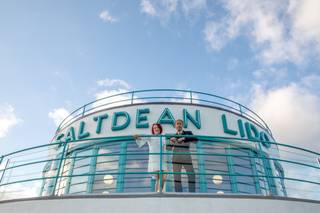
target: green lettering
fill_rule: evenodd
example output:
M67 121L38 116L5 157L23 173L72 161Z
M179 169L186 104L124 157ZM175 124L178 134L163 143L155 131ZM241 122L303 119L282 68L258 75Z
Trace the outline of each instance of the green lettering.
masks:
M226 116L224 113L221 117L223 126L224 133L232 135L237 135L238 132L236 130L232 130L228 128Z
M85 123L86 122L82 121L81 120L79 130L78 139L83 139L90 136L90 133L89 132L85 132Z
M245 126L248 137L248 139L255 140L259 140L259 132L257 128L252 124L248 122L245 122Z
M171 124L173 127L175 123L175 120L171 112L168 108L165 108L161 115L160 116L158 120L158 123L163 124Z
M195 118L191 116L191 114L186 110L188 109L183 109L184 126L184 128L188 128L188 120L190 120L197 129L200 129L201 127L200 112L199 110L195 110Z
M123 111L119 112L115 112L113 115L112 130L113 131L117 131L122 130L128 127L130 123L130 116L127 112ZM124 117L125 121L123 124L118 124L118 118L120 117Z
M70 128L67 133L66 136L65 141L67 142L71 141L75 141L76 140L74 127L70 127Z
M93 118L93 120L97 122L96 133L99 134L101 133L103 120L108 118L108 114L102 114L104 115L100 115Z
M136 118L136 128L149 128L149 123L143 123L141 122L146 121L148 120L147 116L146 116L142 114L150 113L150 109L148 108L144 108L146 109L137 109Z
M237 123L238 123L239 132L241 137L244 138L245 137L245 133L243 123L241 119L238 119Z

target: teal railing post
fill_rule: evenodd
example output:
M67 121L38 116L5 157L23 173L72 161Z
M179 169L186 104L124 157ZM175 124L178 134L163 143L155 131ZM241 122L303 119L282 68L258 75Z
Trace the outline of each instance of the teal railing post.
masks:
M96 170L97 157L99 149L97 146L95 147L94 148L92 152L92 156L90 162L89 174L88 179L87 190L86 190L89 194L93 192L93 185L94 183L95 175L92 174L95 174Z
M125 141L121 143L120 154L118 168L119 173L118 174L117 181L116 192L123 192L124 188L125 173L126 169L126 156L127 142Z
M2 155L0 158L0 167L2 163L4 157ZM1 174L0 181L0 186L1 184L2 178L4 173L4 169Z
M151 175L150 187L151 191L155 191L156 180L153 175L152 177Z
M172 163L168 163L167 166L166 170L167 168L166 187L166 192L172 192L174 187L173 177L173 173L167 171L173 171L173 165ZM172 150L170 151L166 149L165 150L165 159L167 162L172 162L172 157L173 155ZM168 135L164 135L166 146L169 142L170 144L168 137L169 139Z
M59 164L57 170L56 176L54 180L54 183L52 192L51 196L54 196L55 194L56 188L57 190L57 185L60 174L63 161L64 160L66 156L67 146L68 146L66 142L60 142L63 144L63 148L61 154L61 156L59 160Z
M65 194L69 194L72 177L72 175L76 159L76 152L73 152L70 159L70 166L68 174L68 176L65 188Z
M134 96L134 91L132 91L131 96L131 104L133 104Z
M226 149L224 150L226 150L227 158L227 164L230 176L229 176L231 184L231 189L232 193L236 193L238 192L237 183L237 179L233 166L233 160L231 155L232 155L231 151L229 150L231 150L231 146L229 144Z
M163 138L162 134L159 138L160 140L160 144L159 142L160 146L160 161L159 176L159 193L162 193L163 176L162 178L163 175L162 166L163 164L162 159L163 151L162 146L163 148L162 141L162 136Z
M268 160L265 156L261 146L261 142L260 141L256 141L257 144L258 142L259 151L259 155L261 158L263 163L263 167L265 172L265 175L267 180L269 192L267 192L269 196L272 195L277 195L276 191L275 190L275 185L272 172L271 174L270 171L270 165Z
M200 185L200 192L207 192L206 176L205 171L205 162L203 153L203 143L202 141L198 141L196 144L197 149L198 163L198 169L200 174L203 174L199 176Z
M85 113L86 108L86 104L85 106L84 104L82 112L82 116L80 117L83 117Z
M255 185L256 192L257 194L261 194L261 190L259 180L258 172L256 166L256 159L253 152L251 151L249 151L250 158L250 162L253 174L254 181Z
M242 108L240 104L239 105L239 109L241 117L243 114Z
M3 178L5 174L7 166L8 166L9 160L10 159L7 160L2 172L0 180L0 184L2 184ZM3 155L1 161L1 163L3 159Z

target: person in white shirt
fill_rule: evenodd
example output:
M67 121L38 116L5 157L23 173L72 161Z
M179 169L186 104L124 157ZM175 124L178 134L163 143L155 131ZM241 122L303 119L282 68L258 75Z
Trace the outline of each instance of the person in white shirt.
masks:
M151 128L151 131L153 135L160 136L158 137L142 137L138 135L133 136L136 141L137 144L140 148L147 143L149 147L149 153L160 153L162 148L162 154L163 152L164 154L166 150L165 148L166 144L165 142L166 138L164 136L160 137L162 133L163 129L161 125L162 124L154 123ZM164 173L167 171L167 167L166 156L165 154L159 155L161 154L150 154L149 157L148 168L148 172L159 172L161 169ZM156 191L160 193L160 177L159 173L157 174L156 175ZM163 191L165 180L166 182L167 174L166 174L162 174L162 180L161 191ZM162 163L162 167L160 170L160 160L162 160L161 165Z

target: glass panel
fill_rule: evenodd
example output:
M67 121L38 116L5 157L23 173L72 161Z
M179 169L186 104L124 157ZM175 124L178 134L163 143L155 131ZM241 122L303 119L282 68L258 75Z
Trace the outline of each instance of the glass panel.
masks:
M249 153L249 152L253 152L251 150L247 149L235 148L233 148L229 150L230 154L235 155L233 156L232 157L233 167L233 171L236 176L235 177L237 184L237 188L239 193L251 194L255 194L259 192L256 191L255 180L254 175L251 163L251 159ZM247 157L244 156L249 156Z
M88 156L92 155L92 149L88 149L90 150L78 151L76 154L76 156L74 160L74 167L72 173L73 177L71 178L70 185L69 193L72 194L85 193L87 188L88 177L89 176L85 174L88 174L90 170L90 166L91 158L93 157L80 157L83 156ZM76 176L76 175L80 175L81 176Z
M94 178L93 189L93 193L105 194L112 193L116 192L116 190L118 182L119 163L120 157L119 155L120 151L120 143L105 143L105 145L101 146L98 151L97 161L95 174Z

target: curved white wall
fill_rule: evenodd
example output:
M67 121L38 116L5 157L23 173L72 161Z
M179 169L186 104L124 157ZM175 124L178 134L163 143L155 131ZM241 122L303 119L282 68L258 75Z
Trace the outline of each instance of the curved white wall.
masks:
M146 197L148 196L138 197L131 197L111 197L77 198L57 199L31 200L7 202L0 203L0 212L7 213L63 213L124 213L128 212L133 213L140 213L144 212L155 213L175 213L179 212L188 213L213 212L236 213L274 213L278 212L285 213L318 213L320 210L320 202L310 202L302 200L296 200L292 199L288 200L265 199L250 197L207 197L185 196L172 196L168 197L164 196Z
M184 119L184 109L189 113L191 117L195 118L197 110L199 114L199 119L201 124L200 128L196 127L188 118L187 120L188 126L187 130L191 130L194 134L198 135L215 136L247 139L249 137L247 133L244 128L244 136L240 136L238 120L240 119L245 129L245 123L251 123L257 129L258 133L262 132L266 134L270 141L274 141L273 137L269 133L254 122L234 113L222 109L193 104L177 104L171 103L161 104L163 103L155 104L142 103L128 106L121 106L110 109L106 109L99 111L95 111L71 123L59 131L55 136L52 141L60 140L58 141L64 141L68 138L79 139L80 132L87 134L86 138L96 138L118 136L124 136L138 134L151 134L150 128L152 123L157 122L165 110L167 109L175 120L178 119ZM112 127L115 113L119 113L120 112L124 112L128 114L130 118L129 124L126 128L119 130L113 130ZM149 128L137 128L138 110L142 110L147 108L150 112L141 114L141 117L145 117L145 120L141 120L141 124L149 124ZM174 134L176 131L171 124L163 124L164 134ZM228 128L229 129L237 132L235 135L227 134L223 126L222 117L224 114ZM267 153L275 152L273 156L277 156L277 150L275 146L271 144L271 149L267 149L262 146L263 151ZM104 116L104 115L108 116L101 121L101 128L98 134L97 132L97 128L99 121L94 117ZM117 120L119 125L126 123L126 118L120 115ZM256 145L245 140L243 142L247 145L255 147ZM83 125L83 129L81 130L81 122ZM74 129L71 135L70 129Z

